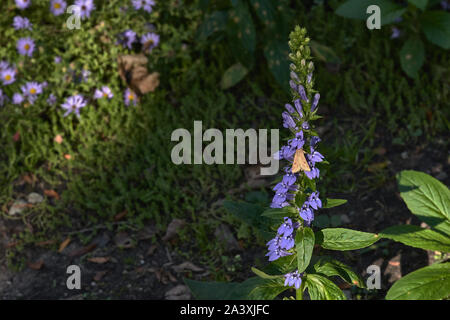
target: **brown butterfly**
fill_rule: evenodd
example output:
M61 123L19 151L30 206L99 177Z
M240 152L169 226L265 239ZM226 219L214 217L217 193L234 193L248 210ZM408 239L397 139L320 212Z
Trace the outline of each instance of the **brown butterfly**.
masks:
M292 173L296 173L300 171L301 170L310 172L311 170L306 160L303 149L299 149L297 150L296 150L292 167Z
M119 56L118 60L119 70L119 74L123 81L136 93L140 95L155 91L159 84L159 73L155 72L149 74L147 68L148 59L142 54L136 55L129 55Z

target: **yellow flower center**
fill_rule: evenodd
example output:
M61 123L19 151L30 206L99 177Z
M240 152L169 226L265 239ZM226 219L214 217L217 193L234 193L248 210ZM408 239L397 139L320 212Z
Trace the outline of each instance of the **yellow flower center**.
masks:
M131 101L132 99L133 101L134 97L133 95L129 95L128 97Z
M9 81L10 79L11 81L11 75L7 74L5 77L5 80Z
M30 49L30 45L29 44L25 44L24 47L24 49L28 51Z
M54 7L55 9L59 9L61 7L60 3L54 3Z
M35 94L36 93L36 89L35 88L31 88L30 91L31 94Z
M107 97L107 93L103 93L103 97Z

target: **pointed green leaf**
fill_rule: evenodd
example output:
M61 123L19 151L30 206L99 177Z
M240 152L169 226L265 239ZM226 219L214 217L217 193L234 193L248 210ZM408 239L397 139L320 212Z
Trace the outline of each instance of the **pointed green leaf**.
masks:
M410 225L400 225L396 226L393 226L386 229L379 233L379 237L391 239L402 243L406 245L427 250L430 250L444 252L450 252L450 237L445 236L435 231L429 229L425 229L418 226Z
M237 84L238 83L247 75L248 71L241 63L237 63L232 66L226 70L222 77L221 83L221 87L224 91L225 90Z
M422 66L424 62L425 58L425 52L424 45L421 39L417 37L412 37L405 42L400 52L400 60L403 71L410 77L415 78L418 76L418 72Z
M337 64L341 63L339 58L336 54L331 48L312 40L310 43L311 48L314 54L317 58L318 59L327 63L333 63Z
M316 274L307 274L305 279L302 280L306 282L306 287L310 296L311 300L346 300L346 297L339 287L335 285L332 281L328 279L323 276Z
M362 278L353 271L348 266L343 263L328 256L320 256L314 263L313 267L311 268L313 273L317 273L322 274L326 276L338 276L348 283L357 286L361 288L366 288L365 284Z
M434 300L448 298L450 297L450 263L444 263L440 264L436 264L419 269L407 275L395 282L386 295L386 299L391 300Z
M420 20L422 27L424 33L428 40L433 43L445 49L450 49L450 13L442 11L428 11L423 14Z
M323 207L324 208L331 208L339 206L344 204L347 203L347 200L343 199L331 199L327 198Z
M316 243L321 245L323 248L333 250L354 250L366 247L371 245L379 240L379 236L375 234L371 233L362 232L354 230L343 228L327 228L316 232Z
M407 170L400 172L397 176L397 180L400 194L410 211L423 221L433 228L443 232L450 236L450 191L446 186L436 179L422 172Z
M315 239L314 233L311 228L305 227L298 230L296 234L295 240L295 244L297 251L298 272L300 273L304 271L308 266L311 259L314 247Z
M258 276L264 279L276 279L284 277L281 275L269 275L262 271L254 267L252 267L251 270Z

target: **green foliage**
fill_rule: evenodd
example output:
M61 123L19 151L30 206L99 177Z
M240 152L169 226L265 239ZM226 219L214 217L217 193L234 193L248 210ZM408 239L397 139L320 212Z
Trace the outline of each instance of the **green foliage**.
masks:
M418 72L421 68L425 59L425 50L421 38L421 30L430 42L444 49L450 49L450 13L439 11L427 10L438 3L428 3L428 0L407 0L412 5L407 8L403 8L398 4L389 0L348 0L336 9L336 14L344 17L363 20L367 19L366 8L370 5L379 5L381 12L381 24L383 25L395 22L399 18L403 16L405 21L401 24L408 30L408 39L404 44L400 52L400 59L402 68L405 73L412 78L417 78ZM418 13L416 8L421 9Z
M346 300L346 297L340 288L330 280L322 275L316 274L307 274L305 279L306 283L306 287L310 296L311 300Z
M370 246L374 243L379 240L379 236L375 234L348 229L342 228L327 228L316 232L316 243L321 245L323 248L333 250L354 250L359 249Z
M449 227L450 219L450 192L448 188L436 179L422 172L408 170L400 172L397 176L398 185L401 196L413 214L429 225L433 229L425 229L417 226L409 225L389 227L380 233L380 237L391 239L413 247L444 252L450 252L450 231ZM449 297L450 289L450 262L439 264L435 264L415 271L395 282L388 292L386 298L391 300L398 299L443 299Z
M221 82L221 88L225 90L233 86L239 82L247 75L248 71L241 63L237 63L227 69L223 75Z
M315 242L315 238L314 233L310 227L304 227L297 232L295 238L295 244L297 251L297 267L299 273L303 272L308 266L310 262L312 255L314 247Z
M413 37L406 41L403 46L400 52L400 60L402 68L409 77L416 78L418 77L418 72L422 66L424 62L425 58L425 52L424 45L421 39L416 37Z
M450 295L450 263L436 264L422 268L408 274L395 282L386 295L386 299L391 300L432 300L447 299Z

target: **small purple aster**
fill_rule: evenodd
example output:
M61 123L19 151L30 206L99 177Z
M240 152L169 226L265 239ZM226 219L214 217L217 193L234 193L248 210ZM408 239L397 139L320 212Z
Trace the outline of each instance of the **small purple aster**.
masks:
M143 51L149 53L157 46L158 46L160 40L160 36L158 34L150 32L142 36L141 41L142 46L143 44Z
M3 85L8 85L13 83L16 79L15 80L16 73L15 69L11 68L6 68L0 72L0 76L3 83Z
M62 0L51 0L50 7L50 11L54 14L52 15L58 16L64 13L67 6L67 5L66 1Z
M20 38L17 42L17 49L20 55L21 54L22 55L31 57L33 53L35 46L34 40L28 37L24 38Z
M15 3L18 8L22 10L27 8L31 4L31 0L15 0Z
M48 104L52 106L56 104L57 100L56 96L52 93L51 93L46 101Z
M15 105L21 104L24 100L24 96L19 93L14 93L13 98L12 96L12 100L13 104L17 104Z
M43 85L36 82L27 82L25 85L21 86L21 90L23 94L24 97L26 97L29 103L33 104L37 98L39 94L43 92Z
M54 63L57 64L61 63L62 62L62 58L59 56L55 56L54 59Z
M88 104L87 103L81 95L76 95L66 98L65 102L61 105L62 108L66 110L66 111L63 116L65 117L71 113L75 113L79 118L80 114L80 109L86 106Z
M13 20L13 26L15 30L25 29L32 30L32 25L27 17L15 16Z
M9 63L7 61L1 60L0 63L0 71L4 70L10 67Z
M400 31L397 27L392 27L392 30L391 39L395 39L400 37L401 32Z
M128 106L131 104L133 104L135 107L137 104L137 97L136 95L131 89L127 88L124 93L124 101L126 106Z
M89 18L91 13L91 11L95 9L95 5L93 1L94 0L76 0L75 3L75 5L79 7L79 12L81 19Z
M132 46L135 41L136 43L137 37L136 33L133 30L129 29L123 32L124 33L119 34L119 41L117 41L125 47L127 47L132 50Z
M100 89L96 89L95 94L94 92L94 97L95 99L106 98L111 99L113 96L113 94L110 88L106 86L104 86Z

